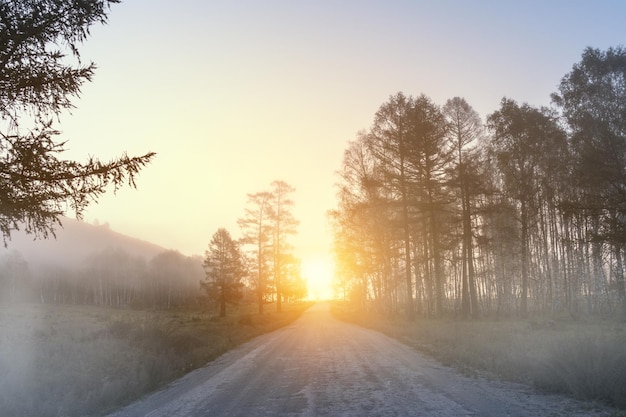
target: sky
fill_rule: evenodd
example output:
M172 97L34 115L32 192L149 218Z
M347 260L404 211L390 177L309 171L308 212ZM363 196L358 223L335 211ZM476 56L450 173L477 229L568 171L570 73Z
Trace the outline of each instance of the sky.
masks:
M84 213L85 222L108 223L113 230L189 254L203 255L214 232L224 226L236 238L240 232L236 220L243 216L248 194L268 190L273 180L282 180L295 187L293 215L301 222L291 243L315 294L326 297L333 236L325 213L336 206L336 184L344 150L359 131L370 127L376 110L397 91L416 96L423 93L439 105L456 96L463 97L483 118L497 109L503 96L536 106L549 105L551 94L588 46L602 49L626 44L626 1L504 1L500 0L378 1L350 0L282 1L128 0L111 8L108 24L95 26L80 50L83 61L94 61L98 67L93 82L85 85L71 113L62 116L59 126L68 149L65 158L83 160L93 155L105 160L124 154L139 155L153 150L158 156L140 173L136 189L127 188L104 196Z

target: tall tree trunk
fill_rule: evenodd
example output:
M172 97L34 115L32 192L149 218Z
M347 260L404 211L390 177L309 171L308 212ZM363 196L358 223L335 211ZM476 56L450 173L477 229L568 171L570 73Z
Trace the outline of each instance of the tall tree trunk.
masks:
M474 263L472 235L471 215L470 196L467 187L464 193L464 217L463 221L464 231L464 237L465 255L467 266L469 292L471 303L471 307L470 314L475 318L479 316L480 312L476 285Z
M276 292L277 312L280 313L282 312L282 292L281 273L280 250L280 235L278 232L275 244L276 245L275 252L275 259L274 263L275 271L275 288ZM280 230L280 224L279 222L278 230Z
M616 279L617 286L621 309L620 314L622 319L626 319L626 287L624 277L624 271L622 257L622 249L619 245L615 245L615 255L617 264Z
M528 263L529 259L528 254L528 218L526 204L522 201L521 210L521 289L520 312L520 316L523 318L527 317L528 311L527 299L528 297Z
M226 286L225 281L222 277L218 282L219 294L219 302L220 308L219 317L225 317L226 315Z
M265 281L263 273L262 239L261 233L259 233L257 239L258 243L257 254L257 270L258 274L257 281L257 290L258 312L259 316L264 314L264 299Z
M441 258L441 251L439 241L438 221L435 210L431 210L432 245L435 277L435 301L436 315L440 318L443 314L444 283L444 282Z
M420 315L423 313L424 287L424 275L421 271L421 266L419 262L419 258L420 244L419 246L420 238L419 233L416 232L416 236L414 237L413 254L413 264L415 275L415 302L416 314ZM425 238L422 236L421 241Z
M220 302L220 317L225 317L226 315L226 302L225 291L223 287L221 291Z
M408 193L405 173L404 146L403 139L400 142L400 181L402 204L402 218L404 237L404 261L406 293L406 312L407 318L410 322L415 319L414 311L412 278L411 269L411 255L410 232L408 200Z
M464 236L462 244L462 251L461 260L462 264L461 285L461 308L462 316L465 318L469 317L471 313L470 296L468 279L467 252L467 242Z
M415 316L414 314L413 291L411 268L411 258L410 237L408 228L408 224L405 224L404 245L405 257L404 261L405 265L405 280L407 295L407 303L406 307L407 319L410 321L414 320ZM408 214L405 218L407 223L408 223Z
M280 313L282 312L282 288L280 283L280 279L279 277L276 283L276 294L277 300L276 298L277 306L277 312ZM277 274L280 275L280 274L281 273Z
M433 313L433 302L434 298L433 291L433 275L430 260L430 250L429 237L427 233L424 233L423 255L424 263L423 261L424 269L424 279L426 290L426 313L429 318Z
M461 197L462 237L462 254L461 258L462 264L462 313L463 317L468 317L472 314L472 310L476 308L471 299L470 283L469 272L471 249L471 220L469 208L469 199L467 189L465 169L461 169L460 173L461 177L461 185L460 187ZM461 152L459 148L459 166L463 167L461 160Z

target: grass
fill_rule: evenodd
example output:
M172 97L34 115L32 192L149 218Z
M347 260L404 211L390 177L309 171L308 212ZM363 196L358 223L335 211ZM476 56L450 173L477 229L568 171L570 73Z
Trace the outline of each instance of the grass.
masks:
M377 315L351 310L347 305L336 303L332 310L337 318L380 331L403 342L449 366L459 369L466 374L500 378L512 381L527 383L547 392L561 393L584 400L599 401L626 410L626 323L612 321L559 319L503 320L484 319L477 321L419 319L410 323L400 319L386 319Z
M256 305L243 305L230 309L228 317L220 318L205 310L142 311L109 309L83 306L65 306L26 304L0 304L0 408L2 415L47 417L68 416L100 416L132 401L205 364L238 345L259 335L279 328L295 320L310 304L285 305L281 314L269 312L262 316L255 315Z

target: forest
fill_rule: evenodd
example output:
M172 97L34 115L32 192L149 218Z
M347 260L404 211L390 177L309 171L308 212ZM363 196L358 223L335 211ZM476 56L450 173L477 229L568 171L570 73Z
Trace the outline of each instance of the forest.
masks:
M135 255L121 248L108 248L87 256L75 265L29 263L18 250L7 251L0 259L0 301L19 302L29 301L45 304L91 305L108 307L155 308L165 308L198 303L198 299L201 294L199 283L205 274L202 268L202 260L198 257L189 257L173 250L165 250L149 259Z
M413 96L398 92L380 106L369 129L362 131L348 144L338 176L338 206L328 214L333 228L337 268L335 286L338 294L356 305L388 315L435 317L527 316L531 314L593 315L626 319L626 290L624 271L626 240L626 48L616 47L604 51L587 47L581 58L561 80L549 107L537 107L504 97L498 108L483 120L466 100L456 96L440 106L424 95Z

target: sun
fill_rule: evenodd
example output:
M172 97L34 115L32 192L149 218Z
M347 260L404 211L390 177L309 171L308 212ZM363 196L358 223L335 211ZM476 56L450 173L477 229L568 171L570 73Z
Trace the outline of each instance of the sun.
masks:
M307 280L308 294L309 300L325 300L333 298L332 282L334 273L334 263L330 256L318 255L303 258L301 264L302 272L302 276Z

